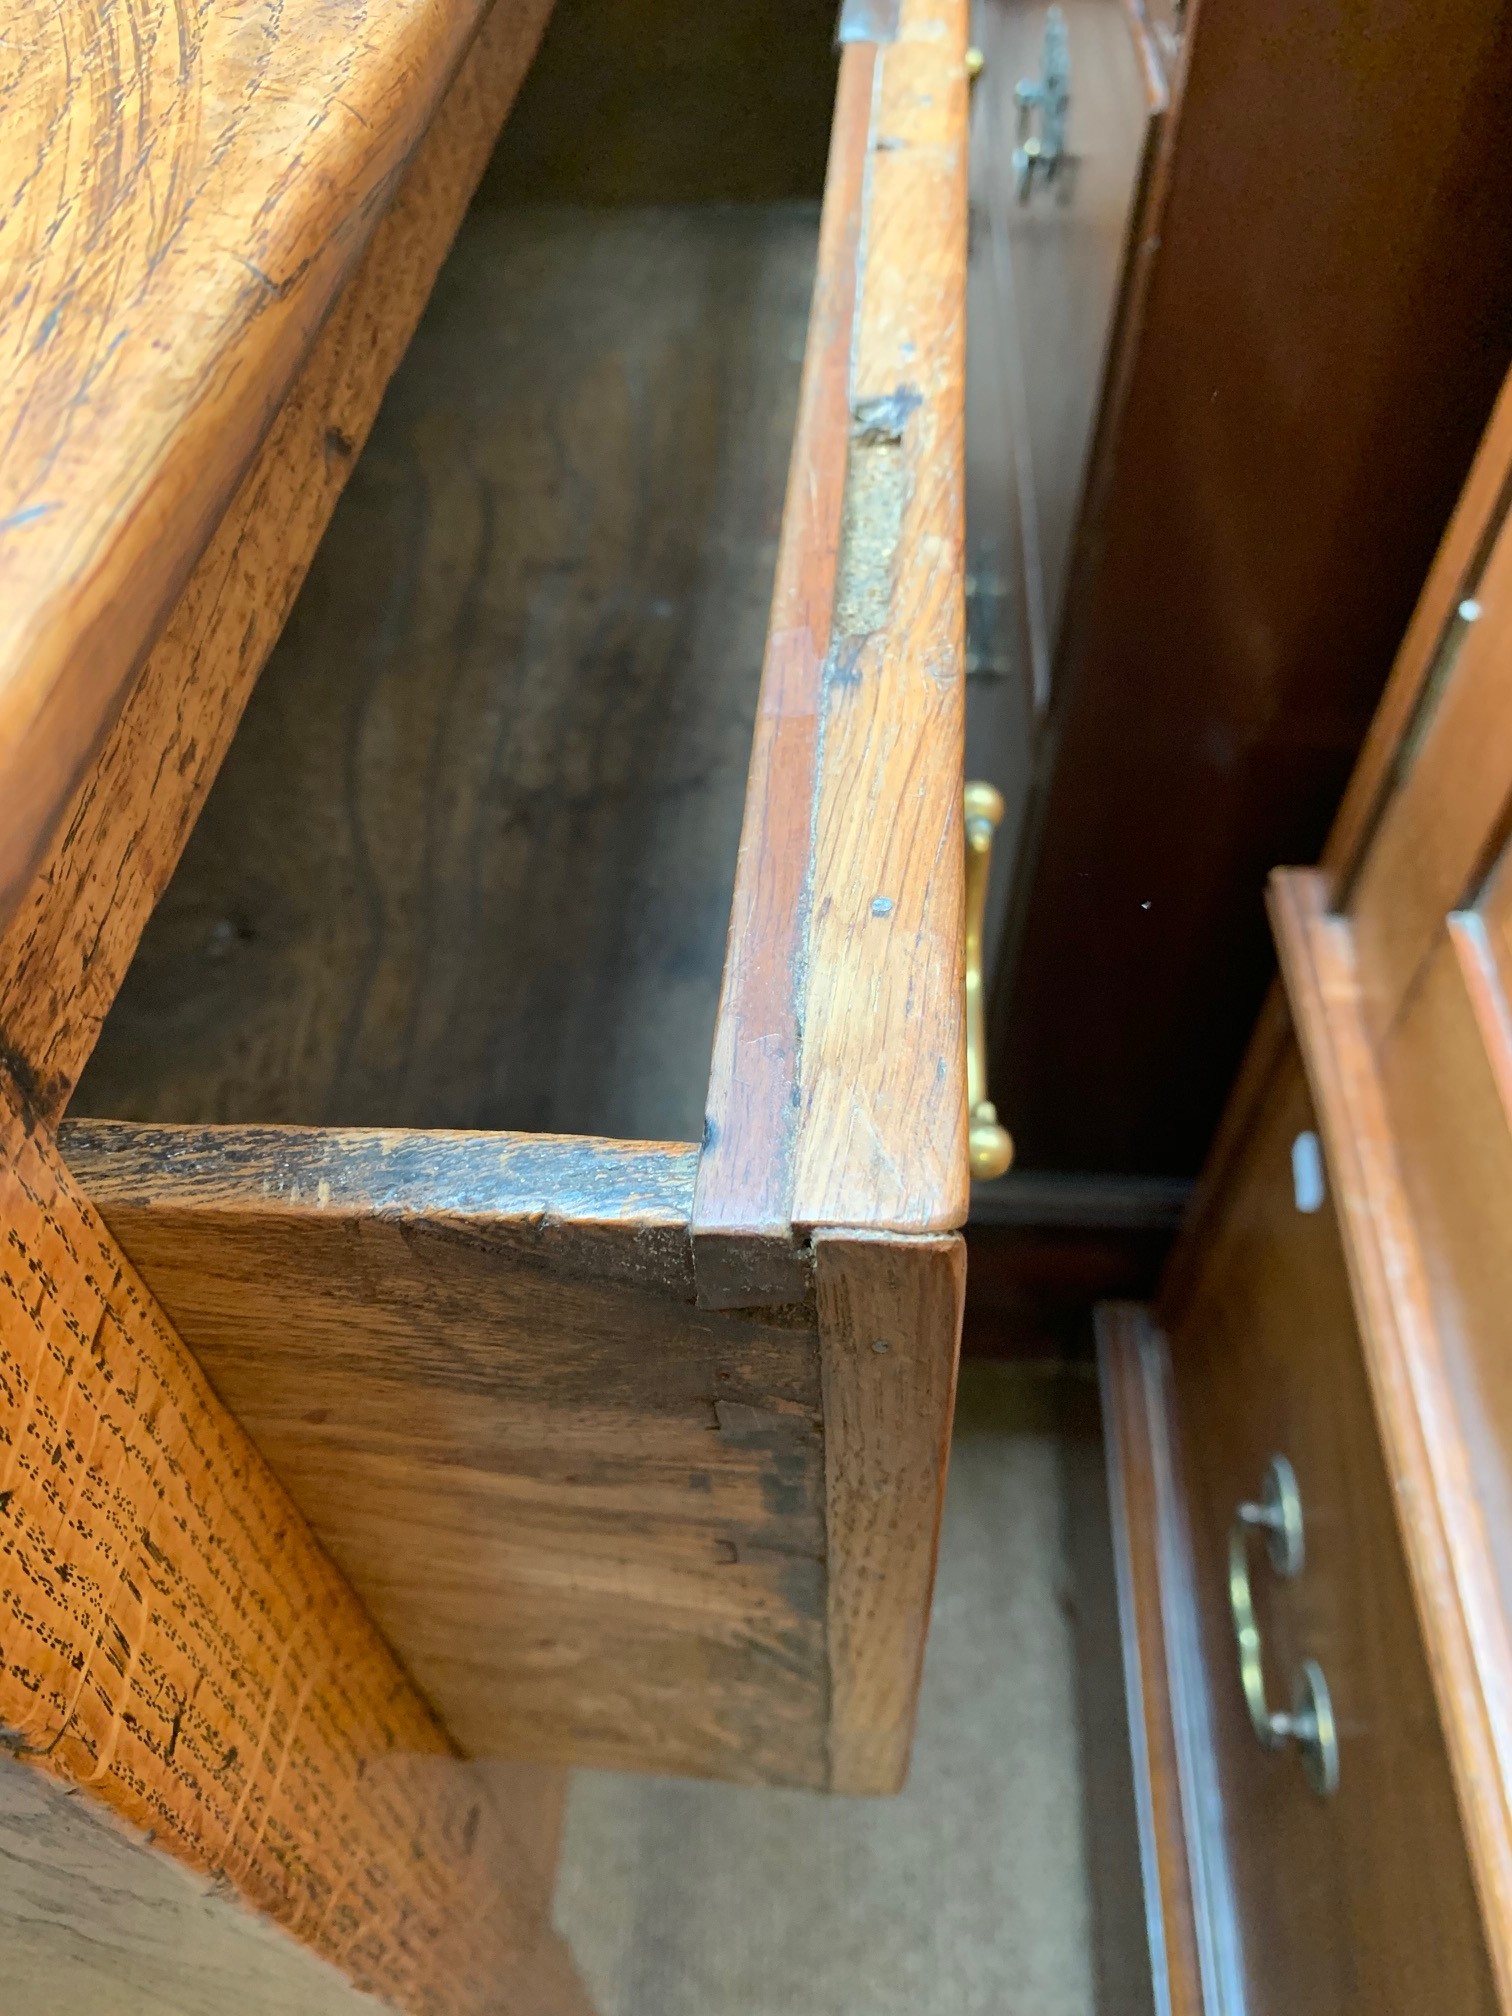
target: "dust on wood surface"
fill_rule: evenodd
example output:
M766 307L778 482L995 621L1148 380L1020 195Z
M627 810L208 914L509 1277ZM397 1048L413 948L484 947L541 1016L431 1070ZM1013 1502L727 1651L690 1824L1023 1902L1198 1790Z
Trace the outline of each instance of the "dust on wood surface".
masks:
M751 208L476 211L464 230L207 806L106 1027L74 1110L139 1118L489 1127L698 1139L814 256L816 213L798 205Z

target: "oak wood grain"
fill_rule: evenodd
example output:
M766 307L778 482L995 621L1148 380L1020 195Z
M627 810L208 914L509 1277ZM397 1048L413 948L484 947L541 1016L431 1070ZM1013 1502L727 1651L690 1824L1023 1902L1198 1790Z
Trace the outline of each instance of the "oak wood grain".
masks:
M827 1607L830 1684L829 1786L838 1793L888 1793L900 1790L907 1774L937 1555L954 1402L965 1278L965 1247L959 1236L904 1238L825 1231L814 1234L815 1278L825 1422Z
M416 2013L508 2008L527 1979L541 2009L586 2010L563 1950L545 1924L540 1885L358 1603L44 1135L27 1129L12 1094L0 1117L0 1370L6 1401L0 1432L0 1604L5 1619L0 1714L10 1749L62 1786L72 1786L293 1934L355 1982Z
M830 645L821 688L819 766L814 799L790 1215L796 1225L860 1225L922 1233L964 1224L969 1200L965 1107L964 950L964 384L966 243L967 9L951 0L904 0L897 39L880 53L863 226L865 246L853 343L845 498Z
M871 45L855 42L842 50L813 294L750 762L709 1083L694 1225L701 1288L710 1304L806 1291L805 1269L791 1247L789 1196L793 1096L797 1075L803 907L818 740L819 687L829 638L843 499L850 356L875 55Z
M1512 1998L1512 1635L1487 1523L1491 1508L1482 1494L1473 1424L1466 1421L1451 1361L1453 1342L1435 1308L1436 1255L1426 1246L1398 1141L1399 1104L1389 1101L1365 1009L1347 921L1327 914L1326 885L1316 876L1293 873L1272 878L1271 907L1284 976L1325 1148L1373 1400L1456 1788L1491 1957L1504 2007Z
M485 16L484 0L413 0L400 8L363 0L240 0L199 13L151 0L126 22L82 0L26 0L0 51L8 111L2 173L11 218L3 293L0 524L0 916L16 903L81 775L230 500ZM539 9L527 6L528 35L540 25Z
M36 1115L55 1119L72 1092L157 901L169 880L373 421L379 401L408 341L540 33L550 0L504 0L490 13L302 370L69 805L47 851L0 935L0 1041Z
M463 1748L476 1753L821 1785L829 1710L825 1616L825 1413L812 1311L712 1313L696 1309L687 1230L695 1150L547 1137L275 1128L173 1129L77 1122L63 1131L71 1166L174 1319L218 1392L266 1457Z
M961 794L964 634L961 471L966 194L966 9L955 0L904 0L896 39L877 51L860 42L845 45L816 294L733 906L694 1223L701 1292L711 1304L804 1292L793 1227L858 1223L917 1233L962 1223L966 1206Z
M879 1793L897 1790L906 1772L938 1544L964 1286L960 1239L814 1233L815 1309L712 1311L697 1308L688 1228L696 1154L692 1148L543 1137L274 1128L159 1128L77 1121L62 1130L70 1164L454 1735L468 1751Z
M296 1128L68 1126L65 1151L97 1205L457 1741L470 1749L866 1790L893 1789L905 1769L933 1571L960 1317L962 1247L948 1236L867 1240L846 1223L925 1225L965 1215L960 791L960 280L964 257L964 8L915 5L876 79L870 51L848 58L836 142L856 197L831 201L826 230L871 233L858 322L821 361L840 391L834 423L795 448L786 538L820 561L837 544L846 664L801 644L813 682L803 789L783 801L796 853L762 829L763 861L798 878L764 914L767 975L807 1032L777 1078L785 1134L773 1234L726 1304L775 1288L784 1308L697 1307L690 1241L694 1151L587 1140ZM181 1081L281 1101L294 1085L291 1118L338 1117L343 1096L417 1098L455 1062L445 1019L410 1011L439 929L415 887L448 820L423 799L418 849L397 825L354 818L358 857L394 868L417 957L369 975L376 1005L333 1015L339 932L316 934L284 1071L235 1035L252 994L233 972L238 910L228 907L220 1023L201 1017L217 1061L206 1077L153 1011L194 1007L139 961L85 1083L149 1105ZM309 678L284 692L294 717L363 715L368 660L338 628L312 699ZM426 741L405 728L435 705L470 750L479 741L471 687L456 706L409 665L404 709L385 722L380 765ZM82 1010L33 1084L39 1110L56 1111L93 1033ZM277 820L271 842L294 892L315 824ZM220 835L248 874L267 866L234 817ZM112 961L162 883L123 905ZM504 932L499 958L538 991L539 975ZM439 568L465 630L479 596ZM269 971L298 933L273 906ZM832 529L803 516L830 469ZM442 285L469 310L490 299L454 271ZM194 846L202 851L239 762L233 758ZM466 407L425 436L444 458ZM831 623L827 592L799 611L808 625ZM340 522L362 542L357 481ZM132 1032L159 1055L144 1084ZM120 968L78 982L107 999ZM208 773L173 812L186 828ZM474 947L459 931L449 986ZM489 1095L463 1060L464 1099ZM448 340L477 342L463 313ZM384 421L406 410L405 374Z

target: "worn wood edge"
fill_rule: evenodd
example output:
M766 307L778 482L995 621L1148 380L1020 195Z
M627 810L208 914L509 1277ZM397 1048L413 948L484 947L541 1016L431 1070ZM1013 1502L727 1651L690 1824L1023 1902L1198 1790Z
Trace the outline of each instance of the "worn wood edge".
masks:
M65 1120L57 1135L62 1156L96 1203L106 1196L117 1209L189 1211L209 1218L253 1214L520 1219L552 1218L566 1225L632 1223L679 1229L688 1223L698 1150L689 1145L517 1133L224 1125L174 1125Z
M220 290L236 288L244 309L232 335L204 361L211 380L191 397L171 388L168 421L149 454L137 446L114 514L79 527L68 512L43 520L45 546L57 556L48 573L31 554L10 594L0 695L0 915L9 918L93 752L119 712L128 684L176 599L288 390L484 18L487 0L462 3L405 9L382 38L358 40L342 95L348 118L329 122L302 163L304 202L269 207L265 261L289 269L282 282L252 268L261 285L249 290L245 260L217 262ZM216 329L226 304L216 294L184 327ZM149 406L162 383L149 375L133 389L136 406ZM107 404L103 365L90 394L95 406ZM142 202L158 200L147 177Z
M830 1671L829 1791L873 1797L901 1791L908 1772L937 1561L958 1366L965 1280L965 1245L959 1234L906 1237L824 1229L813 1235L824 1419L828 1638Z
M919 268L929 280L938 248L961 265L959 296L964 301L966 88L964 7L949 0L907 0L896 41L881 51L857 42L844 49L821 249L719 1014L693 1225L699 1296L711 1307L798 1298L808 1291L803 1235L818 1224L916 1233L957 1228L970 1210L965 1137L963 853L959 796L964 743L964 557L928 518L958 514L962 423L960 308L940 318L944 398L920 402L884 372L887 345L906 342L899 320ZM906 439L912 488L943 459L943 498L926 499L887 599L908 601L946 548L946 587L927 581L923 632L932 647L941 621L955 639L942 722L931 725L922 767L949 778L924 884L923 907L878 973L863 934L886 924L892 899L873 886L896 821L889 806L855 848L840 834L825 867L826 823L853 808L882 740L846 748L826 715L844 669L828 665L842 525L856 429ZM930 1040L906 1030L903 1042L871 1042L860 1059L863 1098L848 1051L872 988L886 984L907 1003L924 968ZM889 1080L912 1069L933 1075L927 1094L910 1103ZM889 613L871 641L884 663L902 626ZM939 229L941 207L960 222L959 234ZM889 187L880 209L875 204L878 172ZM902 1174L916 1158L923 1180Z
M1147 1933L1158 2016L1202 2016L1204 2007L1186 1834L1179 1787L1174 1782L1177 1736L1165 1631L1158 1474L1140 1351L1148 1314L1133 1304L1103 1304L1095 1313L1098 1371L1124 1677Z
M970 1212L965 1047L964 890L965 612L964 425L968 95L966 0L904 0L897 40L879 55L863 197L862 250L853 336L843 530L830 643L821 684L801 985L797 1131L793 1142L790 1214L793 1224L879 1228L914 1234L959 1228Z
M1126 19L1138 62L1148 113L1153 116L1163 114L1170 104L1170 91L1167 78L1168 53L1163 47L1140 0L1121 0L1121 7ZM1143 170L1139 179L1143 181Z
M21 899L0 934L0 1047L35 1116L55 1120L72 1093L158 898L171 875L376 414L385 387L402 356L544 26L551 0L496 0L349 281L128 694L119 717L91 761ZM291 484L296 502L278 505Z
M353 1981L417 2016L468 2016L538 1995L540 2008L589 2015L565 1949L546 1924L545 1901L494 1812L340 1576L71 1177L50 1137L26 1129L12 1107L5 1109L0 1171L7 1239L0 1279L0 1367L19 1404L6 1415L0 1529L0 1599L8 1618L0 1686L0 1724L13 1754L94 1802L279 1925ZM73 1485L60 1523L57 1477Z
M869 42L853 42L842 50L811 306L721 984L693 1221L694 1256L700 1295L711 1307L799 1298L807 1292L808 1265L793 1239L789 1204L796 1087L804 880L809 851L821 666L827 652L840 533L850 351L855 300L862 191L877 52Z
M1432 1304L1406 1189L1393 1154L1389 1114L1356 984L1348 922L1328 910L1325 878L1302 870L1273 875L1267 896L1282 969L1337 1198L1347 1266L1393 1499L1449 1754L1499 1994L1512 2008L1512 1638L1483 1524L1483 1514L1435 1326L1424 1313Z
M1346 890L1351 887L1380 821L1409 729L1423 702L1442 639L1506 508L1512 488L1512 375L1503 384L1465 484L1436 553L1324 847L1321 864Z
M1430 958L1446 912L1460 906L1490 870L1507 837L1509 814L1505 748L1498 730L1512 704L1512 666L1505 648L1505 616L1512 603L1512 525L1503 517L1488 538L1475 596L1485 613L1458 634L1451 659L1432 653L1420 714L1411 717L1380 814L1351 882L1338 901L1349 913L1362 1010L1371 1040L1384 1041Z
M64 1122L58 1139L64 1159L121 1246L196 1340L159 1271L166 1265L203 1271L218 1239L275 1240L284 1265L302 1265L316 1279L331 1266L331 1230L344 1227L353 1238L379 1224L399 1228L407 1238L435 1241L556 1282L574 1280L691 1303L694 1294L688 1231L697 1150L688 1147L557 1136L261 1126L170 1126L117 1122Z
M1213 2016L1238 2016L1245 2006L1239 1920L1225 1834L1208 1674L1195 1589L1195 1570L1180 1452L1170 1354L1164 1333L1139 1309L1133 1329L1148 1437L1159 1566L1160 1625L1165 1647L1165 1672L1175 1744L1175 1770L1185 1842L1201 2009Z

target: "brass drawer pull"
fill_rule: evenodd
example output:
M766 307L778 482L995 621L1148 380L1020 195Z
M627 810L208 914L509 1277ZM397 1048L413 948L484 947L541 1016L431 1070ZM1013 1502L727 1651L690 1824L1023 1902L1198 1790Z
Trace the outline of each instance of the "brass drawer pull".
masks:
M1005 1175L1013 1159L1013 1143L987 1093L983 937L993 838L1005 810L1002 796L991 784L977 781L965 785L966 895L965 955L970 1175L981 1180Z
M1330 1694L1321 1666L1312 1658L1303 1659L1296 1676L1291 1711L1272 1709L1267 1699L1261 1634L1254 1606L1249 1570L1248 1537L1252 1527L1266 1532L1268 1554L1277 1573L1290 1579L1300 1572L1305 1558L1301 1502L1295 1474L1286 1457L1277 1455L1268 1464L1261 1501L1238 1506L1229 1539L1229 1598L1236 1639L1241 1684L1253 1731L1264 1748L1277 1752L1289 1741L1297 1742L1308 1781L1320 1796L1332 1795L1339 1783L1339 1752Z

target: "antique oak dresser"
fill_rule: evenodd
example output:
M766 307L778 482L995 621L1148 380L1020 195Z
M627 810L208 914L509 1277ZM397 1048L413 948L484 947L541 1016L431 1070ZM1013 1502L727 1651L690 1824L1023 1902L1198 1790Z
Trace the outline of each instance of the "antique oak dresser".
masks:
M533 1853L546 1764L626 1764L859 1793L896 1789L906 1769L937 1541L960 1323L969 1168L1007 1160L975 1056L968 1117L967 836L963 791L963 382L968 72L965 0L878 0L845 8L829 161L749 766L701 1141L506 1131L408 1103L325 1125L330 1100L113 1111L75 1088L111 1085L109 1013L221 769L238 766L237 728L433 288L543 29L548 0L232 0L202 9L26 5L6 36L4 456L0 458L0 1217L1 1725L15 1757L11 1810L32 1815L55 1879L98 1861L99 1939L121 1969L173 1963L247 2007L341 2007L352 1983L411 2010L582 2008ZM327 841L270 787L236 799L239 872L307 851L290 884L320 882ZM295 696L293 738L319 803L346 789L315 723L345 676L341 638ZM159 1897L164 1852L302 1943L259 1946L231 1901ZM161 1083L180 1065L179 992L132 1025ZM225 988L222 1055L241 1068L251 983ZM341 918L324 918L306 943L307 970L339 969ZM477 950L440 920L420 944L435 965ZM988 792L970 818L975 905L994 807ZM431 675L420 649L398 675L418 708ZM235 915L209 925L209 955L236 951ZM129 1906L156 1899L151 1962Z

